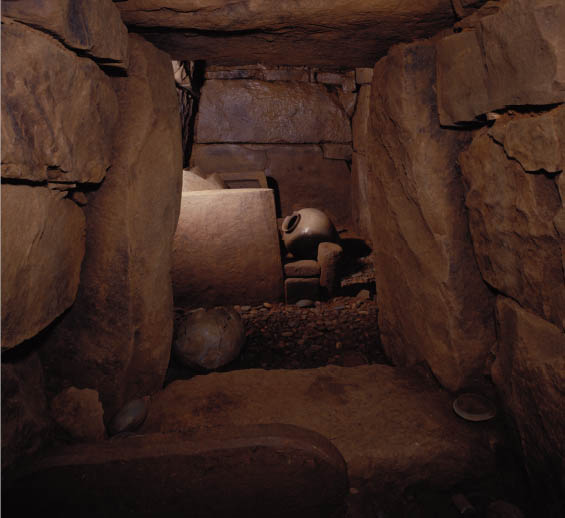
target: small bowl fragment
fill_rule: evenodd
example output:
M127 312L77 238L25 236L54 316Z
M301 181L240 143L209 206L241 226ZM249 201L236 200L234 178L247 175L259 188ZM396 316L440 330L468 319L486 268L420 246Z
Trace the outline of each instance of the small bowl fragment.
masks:
M496 416L496 407L489 399L479 394L473 393L465 393L457 397L453 403L453 409L458 416L468 421L478 422L490 420Z

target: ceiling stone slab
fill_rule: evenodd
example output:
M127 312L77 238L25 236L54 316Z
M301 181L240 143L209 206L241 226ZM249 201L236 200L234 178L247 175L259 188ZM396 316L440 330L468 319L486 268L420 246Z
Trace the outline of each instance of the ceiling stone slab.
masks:
M371 66L395 43L429 36L454 23L455 17L451 0L335 0L331 2L311 0L129 0L117 4L127 25L179 60L205 59L211 63L235 65L257 62L293 65L327 65L355 67Z

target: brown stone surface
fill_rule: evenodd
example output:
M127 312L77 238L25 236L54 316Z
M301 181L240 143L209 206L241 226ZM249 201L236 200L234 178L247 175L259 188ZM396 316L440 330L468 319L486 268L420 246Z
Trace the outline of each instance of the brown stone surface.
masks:
M351 144L342 144L328 143L322 145L323 153L324 158L328 159L339 160L346 160L350 161L352 158L352 148Z
M183 179L182 190L183 192L207 190L217 190L226 188L223 180L217 174L207 175L201 172L198 168L195 168L190 170L183 170Z
M366 240L370 240L371 232L371 209L369 203L368 185L369 181L368 161L366 156L355 152L353 154L351 175L352 179L351 192L351 200L352 222L355 231Z
M2 2L2 16L13 19L53 35L67 46L85 53L98 61L115 65L121 68L127 68L127 59L128 46L127 29L123 23L119 11L111 0L98 0L94 2L86 2L74 0L66 0L58 1L55 6L51 0L20 0Z
M92 442L104 439L105 433L105 429L103 419L103 409L99 397L98 392L92 389L78 389L75 387L69 387L61 392L51 400L50 406L51 412L51 416L60 428L74 440L86 442Z
M297 261L291 262L284 265L284 272L287 277L319 277L320 273L320 266L318 262L313 260L301 260Z
M253 303L279 300L282 295L282 269L273 195L271 189L229 189L225 190L189 192L182 194L181 212L173 248L173 280L175 304L193 307Z
M357 98L357 92L348 92L338 91L338 97L348 117L352 117L354 112Z
M359 88L358 99L355 111L352 121L352 133L353 147L356 152L366 154L367 136L371 90L371 85L364 85Z
M368 155L370 170L376 172L370 176L369 187L374 258L379 310L379 326L384 347L394 362L401 364L425 360L441 383L453 391L465 385L471 377L481 371L488 351L495 341L492 300L477 268L468 231L468 224L463 200L464 190L457 162L459 150L469 141L465 134L442 129L439 124L434 92L435 76L435 49L429 41L395 47L375 68L372 90Z
M12 21L2 25L2 177L36 181L55 180L70 182L101 182L110 164L113 129L117 119L118 110L116 96L111 86L110 79L89 59L78 57L49 35Z
M205 172L240 172L264 170L268 177L275 181L280 203L280 210L276 216L286 216L297 210L307 207L316 208L325 211L336 225L346 225L350 220L350 190L351 174L345 162L341 161L324 159L320 146L314 145L289 146L281 145L236 145L232 144L202 145L196 144L193 148L191 159L191 166L197 166Z
M469 224L478 265L485 281L502 293L511 297L540 316L559 326L564 326L565 310L565 286L563 272L561 241L552 221L562 205L554 179L544 175L526 173L517 161L508 159L502 147L491 139L487 133L477 135L468 150L461 154L461 169L468 187L466 202L469 212Z
M130 35L130 76L112 79L120 102L120 119L113 150L112 167L100 188L89 194L89 202L85 209L87 220L87 245L77 300L72 309L58 325L42 350L42 360L49 373L50 388L56 393L69 386L94 389L99 392L107 420L127 401L150 393L161 388L169 358L173 327L173 302L170 276L172 240L178 219L182 177L182 155L178 103L169 56L157 49L137 35Z
M561 503L561 511L565 510L563 499L565 492L565 421L563 389L565 385L565 335L561 329L525 310L509 299L498 296L497 303L498 335L499 339L496 361L492 368L492 375L504 405L517 427L527 466L537 490L548 495L546 505L553 500Z
M14 347L21 342L34 336L68 308L75 299L85 247L84 240L85 221L83 212L72 200L62 199L64 195L43 187L4 184L1 189L2 201L2 234L2 349Z
M487 85L487 79L480 39L480 31L470 30L449 35L441 39L436 43L437 59L437 100L440 122L444 125L455 125L462 122L475 120L476 117L489 111L490 107Z
M482 18L474 30L448 36L438 44L438 92L440 117L442 125L474 120L477 115L515 105L544 105L565 101L565 41L562 28L565 23L565 4L560 0L511 0L502 5L497 13Z
M548 112L536 116L528 115L511 119L499 118L488 133L503 146L508 157L517 160L526 171L538 171L542 169L551 173L562 171L565 167L565 105L561 106Z
M45 515L98 517L102 515L113 517L185 516L188 510L191 517L212 518L236 516L259 516L315 518L326 518L342 505L348 490L347 469L342 455L327 439L311 431L287 425L272 424L221 428L202 433L180 434L154 434L120 439L97 444L63 448L41 458L10 487L2 506L24 516Z
M331 296L339 285L340 277L340 265L343 255L343 249L339 244L327 242L322 242L318 247L317 260L320 265L321 272L320 275L320 285L325 296Z
M15 466L22 459L35 453L45 441L49 427L49 419L43 374L41 363L37 354L33 353L15 360L7 361L4 354L2 358L1 373L1 425L2 431L1 438L2 476L5 481L6 472Z
M371 84L373 76L373 67L362 67L357 69L356 67L355 74L356 83L361 85L366 84Z
M284 283L285 299L286 304L294 304L301 300L318 300L320 295L320 278L303 278L293 277L291 278L287 278Z
M210 80L205 82L202 89L195 129L195 142L200 143L286 143L347 142L352 141L349 121L337 97L331 94L321 85L306 83Z
M433 385L409 371L382 365L348 368L331 366L308 370L263 370L253 369L195 377L190 380L173 382L153 399L150 411L141 433L206 429L219 425L244 425L258 423L285 423L307 428L328 437L343 455L347 463L351 486L356 488L369 486L380 498L393 499L408 486L425 483L433 487L453 485L464 476L480 473L482 477L489 472L493 458L486 445L487 425L471 426L458 418L451 409L451 398Z
M144 34L159 46L171 53L174 59L204 59L211 63L244 64L257 62L293 65L324 65L352 67L370 67L395 43L431 35L454 22L451 0L415 0L392 4L389 0L335 0L329 3L316 0L282 0L275 5L270 0L245 0L237 2L214 0L197 0L189 2L178 0L130 0L118 4L125 22L143 32L143 28L148 28Z

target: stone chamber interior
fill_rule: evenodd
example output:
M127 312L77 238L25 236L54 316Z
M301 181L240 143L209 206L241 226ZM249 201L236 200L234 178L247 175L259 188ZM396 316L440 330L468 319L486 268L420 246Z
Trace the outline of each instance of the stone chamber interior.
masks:
M565 36L565 3L560 0L370 0L321 2L314 0L121 0L79 1L2 0L2 221L2 365L1 369L2 511L9 515L194 517L447 518L463 515L492 518L565 516Z

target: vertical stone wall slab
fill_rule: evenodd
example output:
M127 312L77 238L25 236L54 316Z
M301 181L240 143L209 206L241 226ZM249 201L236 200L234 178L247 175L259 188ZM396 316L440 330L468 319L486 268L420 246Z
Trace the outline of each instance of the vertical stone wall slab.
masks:
M85 246L84 238L85 222L83 211L71 200L63 199L64 194L41 187L4 184L1 189L2 205L2 349L10 348L35 335L71 306L76 296Z
M170 276L172 241L179 215L182 178L182 152L178 104L169 56L158 50L139 36L131 35L129 76L112 79L119 99L120 115L113 148L112 167L101 187L90 195L86 209L87 223L87 245L79 292L73 308L53 332L42 352L42 359L49 375L50 389L58 391L70 385L98 390L104 408L106 421L128 399L161 389L170 353L173 325L172 288Z
M564 405L565 369L565 335L561 329L524 309L510 299L503 297L497 297L497 313L499 342L496 361L493 365L492 375L506 410L512 417L518 432L527 467L534 484L534 489L545 505L553 506L551 513L538 506L538 512L544 516L561 516L565 510L565 419Z
M546 175L526 173L518 161L508 159L503 147L495 142L485 131L474 137L473 143L461 156L462 171L468 187L466 202L469 212L469 223L476 257L483 278L494 288L515 300L541 317L561 327L565 324L565 283L563 273L561 241L553 222L561 206L561 201L554 179Z
M402 364L425 360L442 384L452 390L462 387L471 377L482 369L487 352L495 342L493 311L493 302L476 266L468 230L464 204L464 192L457 161L458 153L468 141L468 136L440 128L434 91L435 79L435 49L432 43L423 41L412 44L396 46L375 66L371 95L368 153L370 175L369 180L373 248L375 252L375 265L380 329L384 348L394 362Z
M282 268L273 194L270 189L227 189L205 191L185 192L182 196L181 214L174 242L173 259L173 285L176 304L182 306L213 306L217 305L257 303L280 300L282 293Z

